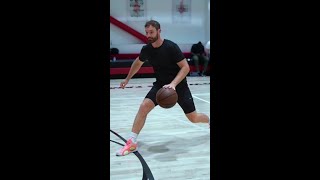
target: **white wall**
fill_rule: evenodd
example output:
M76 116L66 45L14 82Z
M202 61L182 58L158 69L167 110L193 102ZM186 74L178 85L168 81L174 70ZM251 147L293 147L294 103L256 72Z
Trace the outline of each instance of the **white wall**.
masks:
M134 21L129 21L127 18L127 0L110 0L110 15L114 17L118 20L128 25L139 32L145 35L144 29L144 25L147 20L153 19L158 21L161 25L161 37L167 39L171 40L177 43L180 47L182 51L186 52L190 51L191 45L200 41L205 44L210 38L210 19L208 7L208 2L211 0L191 0L191 23L173 23L172 12L172 0L145 0L146 4L146 20ZM139 53L141 48L143 45L141 41L124 31L110 23L110 33L111 47L117 47L121 53Z

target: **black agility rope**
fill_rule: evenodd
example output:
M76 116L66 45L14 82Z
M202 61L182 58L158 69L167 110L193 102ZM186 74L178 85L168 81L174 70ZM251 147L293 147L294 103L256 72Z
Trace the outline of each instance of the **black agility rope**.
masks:
M154 178L152 174L150 169L145 161L141 155L138 151L134 151L136 152L132 152L136 155L140 161L142 165L143 169L143 175L142 180L154 180ZM126 143L127 142L126 139L125 139L115 132L110 129L110 131ZM109 140L116 143L122 145L121 143L116 142L112 140Z

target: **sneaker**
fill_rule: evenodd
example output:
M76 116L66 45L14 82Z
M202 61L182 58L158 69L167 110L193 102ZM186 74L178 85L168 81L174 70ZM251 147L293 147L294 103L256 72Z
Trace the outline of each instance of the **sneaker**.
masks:
M130 153L137 151L138 148L137 143L133 143L132 139L130 138L127 142L125 146L124 146L119 150L116 152L116 156L124 156L129 154Z

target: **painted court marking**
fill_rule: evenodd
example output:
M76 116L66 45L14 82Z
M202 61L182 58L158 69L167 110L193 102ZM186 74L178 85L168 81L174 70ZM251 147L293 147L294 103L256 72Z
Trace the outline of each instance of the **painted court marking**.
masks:
M200 100L210 104L210 102L196 96L192 95L193 97Z

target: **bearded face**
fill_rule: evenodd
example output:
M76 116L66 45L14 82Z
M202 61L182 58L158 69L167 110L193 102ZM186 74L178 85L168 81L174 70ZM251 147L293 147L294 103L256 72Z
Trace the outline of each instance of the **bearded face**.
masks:
M158 32L155 27L151 26L147 26L149 27L145 28L146 34L147 40L148 38L148 43L152 43L156 42L159 38L160 34L158 29Z
M159 33L156 33L155 37L148 37L148 41L149 43L153 43L157 41L159 38Z

